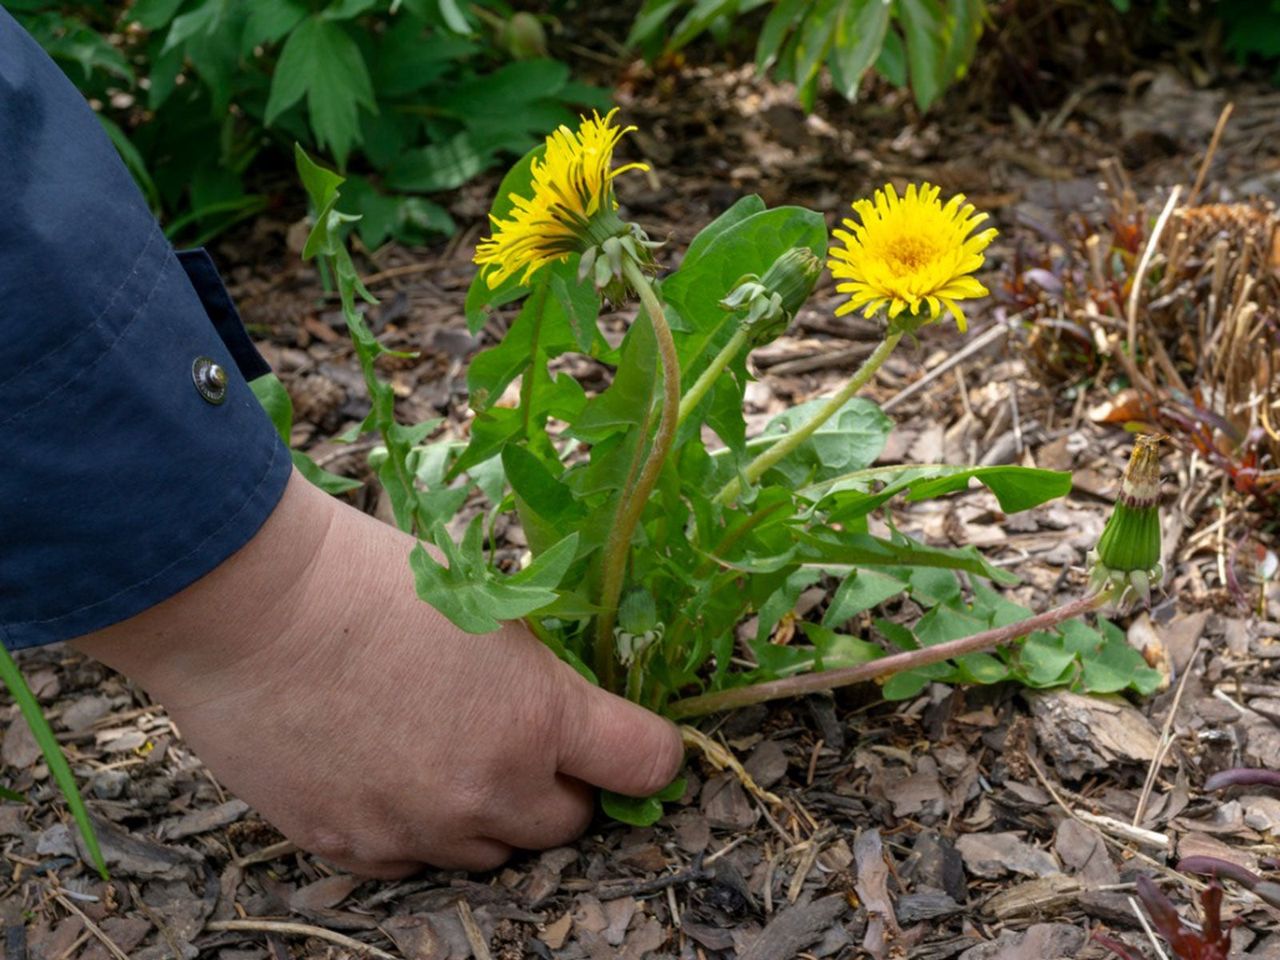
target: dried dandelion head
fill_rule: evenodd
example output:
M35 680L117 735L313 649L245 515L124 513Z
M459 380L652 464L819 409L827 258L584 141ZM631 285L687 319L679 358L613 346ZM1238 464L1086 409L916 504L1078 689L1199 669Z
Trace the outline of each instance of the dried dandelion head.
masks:
M988 289L971 275L986 262L983 252L998 233L992 228L973 233L988 215L979 212L959 193L942 204L938 187L926 183L920 186L909 185L901 198L891 183L875 193L874 200L858 200L852 206L860 222L844 218L843 229L836 229L833 235L845 245L830 252L829 268L838 282L837 290L850 298L835 311L839 316L861 308L867 318L886 305L889 321L909 330L940 318L944 308L953 315L961 332L966 329L966 319L957 301L988 295Z
M1116 503L1091 558L1091 583L1095 589L1109 591L1115 604L1122 607L1138 598L1149 605L1151 584L1161 579L1161 531L1158 505L1160 484L1159 435L1139 435L1135 442Z

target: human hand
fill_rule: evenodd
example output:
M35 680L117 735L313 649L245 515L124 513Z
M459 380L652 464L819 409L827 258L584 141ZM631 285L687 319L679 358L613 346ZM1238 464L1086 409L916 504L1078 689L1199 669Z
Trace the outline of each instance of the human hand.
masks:
M498 866L517 848L543 848L567 842L585 830L593 812L593 785L636 796L655 792L674 778L683 757L679 734L672 723L587 683L518 624L484 637L464 634L416 597L407 558L414 539L321 493L295 473L280 505L252 541L208 575L173 598L133 618L75 642L78 648L133 677L166 707L187 741L222 782L302 847L363 876L400 877L424 864L480 870Z

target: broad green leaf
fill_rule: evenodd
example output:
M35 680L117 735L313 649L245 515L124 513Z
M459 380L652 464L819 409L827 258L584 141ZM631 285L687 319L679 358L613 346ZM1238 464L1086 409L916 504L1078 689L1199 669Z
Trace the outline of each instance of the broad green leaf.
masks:
M241 54L247 57L260 45L274 44L286 35L305 19L308 13L308 7L299 0L271 0L251 4L241 40Z
M906 493L909 501L928 499L968 489L970 479L976 479L991 490L1005 513L1018 512L1067 494L1071 487L1071 473L1013 466L967 467L937 464L893 466L859 470L802 488L799 494L815 502L828 501L824 505L831 520L844 522L866 515L899 494Z
M916 568L907 572L912 598L929 607L952 600L958 600L961 594L960 584L953 571L934 568Z
M812 669L821 671L855 666L884 656L884 650L878 645L813 623L805 622L800 625L805 635L813 645L814 657Z
M548 59L530 59L509 64L495 71L455 85L433 103L433 109L455 117L473 126L479 121L498 119L532 131L538 128L538 123L530 123L529 105L536 101L555 96L564 88L569 78L569 67L559 61Z
M955 661L961 682L988 685L1005 681L1011 678L1011 671L1008 666L991 654L980 652L959 656Z
M792 81L801 87L801 98L806 110L812 110L812 91L806 97L804 89L814 82L818 70L825 59L838 32L838 16L841 0L815 0L797 29Z
M212 31L223 15L224 9L221 0L205 0L198 7L173 19L161 51L163 53L175 48L197 34Z
M823 618L823 624L829 627L837 627L859 613L872 609L887 600L902 593L907 587L907 582L895 575L879 571L854 569L839 585Z
M147 30L157 30L169 23L183 5L186 0L136 0L129 9L127 17L129 21L137 23Z
M819 580L822 575L821 569L805 568L792 572L779 585L759 608L755 641L756 647L767 643L775 627L786 614L792 613L800 594Z
M880 692L886 701L905 700L916 696L931 682L949 680L955 672L948 664L935 664L911 671L895 674L887 679Z
M723 16L732 15L737 9L737 0L695 0L692 7L676 27L666 47L668 53L676 52L705 31L713 21Z
M1069 682L1076 672L1077 656L1063 648L1061 637L1055 633L1035 632L1021 641L1016 661L1022 673L1020 678L1022 682L1035 687L1049 687Z
M630 48L643 44L656 35L680 4L681 0L646 0L633 20L625 45Z
M18 707L43 755L50 772L62 793L76 823L85 846L101 878L105 881L110 879L107 868L88 813L78 789L76 782L56 737L18 666L4 646L0 644L0 677Z
M571 488L552 473L545 463L525 447L512 442L503 447L501 458L506 478L517 498L517 509L531 550L535 556L580 522L587 513L575 497Z
M872 401L854 396L808 438L772 468L795 486L808 482L819 481L868 466L881 454L893 423ZM797 429L813 417L814 413L826 403L824 398L797 405L783 412L766 426L760 438L771 440Z
M331 472L318 465L310 456L300 450L292 450L291 455L293 464L302 476L316 487L331 495L338 495L358 489L364 485L361 481Z
M654 794L647 797L639 798L631 797L606 790L601 792L601 805L605 813L613 819L633 826L646 827L656 823L662 816L664 802L674 802L682 797L686 788L685 778L678 778L671 784Z
M478 148L470 133L463 131L448 139L406 152L387 171L385 183L390 190L431 193L455 188L467 182L489 166L493 152Z
M757 44L755 59L757 72L764 73L776 62L779 50L787 34L807 8L809 0L779 0L774 6L761 29Z
M482 413L496 403L513 379L526 373L534 378L535 389L546 382L545 364L547 360L581 347L579 338L586 316L592 317L588 336L596 334L590 343L598 352L608 348L594 327L594 317L600 310L600 299L589 283L579 284L576 277L576 256L567 261L549 265L535 278L533 293L526 300L515 320L499 344L478 354L472 361L468 371L468 385L472 408ZM529 422L539 422L540 406L534 397L535 408L523 413ZM526 383L523 398L531 397Z
M275 69L263 121L269 126L285 111L305 96L311 125L318 143L332 150L341 165L358 135L360 106L375 112L377 108L370 78L361 51L343 25L315 15L305 20L289 35Z
M264 409L280 437L287 446L291 443L291 433L293 418L293 408L290 396L283 384L275 374L269 373L254 379L248 385Z
M662 281L662 293L668 309L668 321L676 332L677 347L684 381L692 383L720 344L728 338L732 315L720 307L718 302L736 286L745 273L763 274L776 259L792 247L809 247L819 258L825 258L827 246L827 226L821 214L799 207L781 207L740 217L758 201L741 201L723 215L729 221L727 226L712 224L717 230L691 248L677 271Z
M944 549L929 547L898 535L896 540L889 540L862 533L824 528L816 531L794 530L794 536L806 562L816 563L824 566L883 567L911 566L963 570L1002 584L1016 584L1020 579L1008 571L993 566L972 546Z
M913 94L920 110L927 110L942 92L949 80L942 75L944 57L943 32L945 17L938 0L897 0L900 20L905 40L906 56Z
M379 4L382 0L333 0L330 4L321 11L321 15L327 19L337 21L350 19L359 16Z
M701 229L690 243L682 260L682 267L697 263L704 255L708 247L728 230L750 217L767 210L764 200L754 193L740 198L714 220ZM670 291L664 283L664 293L669 295Z
M650 409L657 376L657 351L653 328L645 313L630 328L624 342L618 368L612 383L604 392L588 401L582 413L571 426L572 435L593 444L615 432L635 427L645 422Z
M446 209L423 197L411 196L394 196L381 193L365 178L353 176L348 179L343 188L344 205L360 216L357 228L362 242L369 249L376 249L389 239L393 238L403 243L421 244L433 236L451 236L457 227Z
M885 35L883 44L874 68L894 86L903 87L907 85L907 62L903 39L897 30L890 28Z
M846 0L839 19L836 38L829 55L832 77L840 93L850 101L855 100L863 76L875 63L880 54L888 28L892 6L891 0Z

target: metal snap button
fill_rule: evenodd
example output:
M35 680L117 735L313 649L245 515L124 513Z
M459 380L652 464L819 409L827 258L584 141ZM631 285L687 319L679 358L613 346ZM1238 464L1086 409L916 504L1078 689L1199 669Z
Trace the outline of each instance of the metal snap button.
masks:
M212 359L202 356L195 359L192 366L192 377L195 387L205 401L218 406L225 401L228 383L228 377L224 368Z

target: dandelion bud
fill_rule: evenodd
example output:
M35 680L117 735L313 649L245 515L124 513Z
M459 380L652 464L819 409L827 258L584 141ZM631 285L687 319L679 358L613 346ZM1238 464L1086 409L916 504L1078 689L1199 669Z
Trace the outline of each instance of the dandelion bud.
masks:
M618 613L618 626L627 633L641 634L656 628L658 621L655 601L647 590L640 588L629 591L620 603Z
M1150 584L1163 578L1160 562L1161 534L1158 504L1160 479L1158 448L1160 437L1152 435L1138 436L1122 482L1120 493L1095 550L1090 555L1091 562L1090 583L1097 590L1110 592L1113 602L1120 607L1125 607L1135 599L1141 599L1145 605L1150 603Z
M635 589L628 593L618 607L618 622L614 630L617 655L624 666L630 667L656 642L663 638L663 625L658 622L656 606L652 595L645 589Z
M773 340L784 331L811 293L822 270L823 262L806 247L794 247L782 254L762 276L751 274L742 277L726 297L720 301L721 308L732 311L747 311L742 323L752 331L754 345L758 346Z
M548 54L546 34L542 24L536 16L527 12L516 12L506 23L501 33L501 42L514 59L546 58Z

